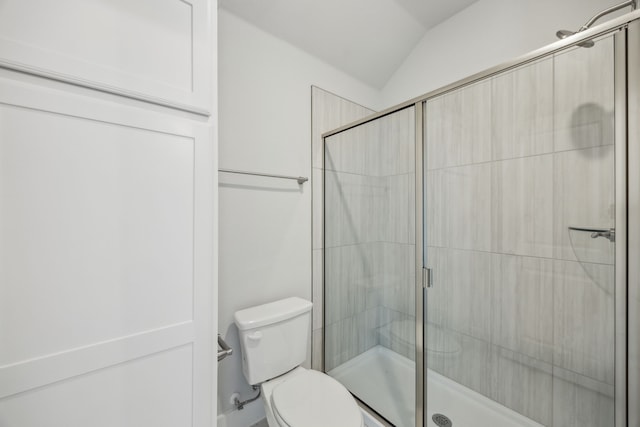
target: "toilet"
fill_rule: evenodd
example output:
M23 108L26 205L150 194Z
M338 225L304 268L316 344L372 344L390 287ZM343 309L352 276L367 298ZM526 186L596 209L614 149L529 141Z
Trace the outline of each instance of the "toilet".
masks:
M317 371L306 369L300 366L306 359L309 336L312 303L301 298L293 297L238 311L233 315L238 328L241 346L243 373L249 384L260 386L269 427L363 427L364 423L361 411L353 397L342 384L325 374Z

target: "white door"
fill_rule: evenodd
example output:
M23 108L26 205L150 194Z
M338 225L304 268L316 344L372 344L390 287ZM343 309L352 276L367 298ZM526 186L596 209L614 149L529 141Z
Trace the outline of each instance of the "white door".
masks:
M22 71L28 70L45 78L0 69L0 427L203 427L213 425L216 307L214 259L215 145L210 120L201 112L211 94L203 92L201 58L187 63L185 73L195 79L182 95L167 89L171 71L160 70L155 62L170 61L159 49L166 48L171 55L186 49L214 43L197 37L210 36L207 16L191 18L194 11L207 13L208 1L165 0L161 2L85 1L64 0L52 9L43 1L18 2L9 0L0 2L0 64ZM128 30L149 28L125 46L122 39L101 33L117 22ZM56 23L55 32L31 31L40 22ZM76 20L66 19L73 6L86 9ZM135 51L144 48L153 63L147 65ZM46 79L52 78L99 90L84 89ZM191 114L152 105L161 104L199 113ZM147 81L136 96L136 82ZM27 2L33 6L31 15L25 13ZM86 67L67 67L83 61ZM125 99L122 95L153 103ZM188 25L180 26L183 14ZM173 15L178 24L169 26ZM154 48L152 41L164 40Z

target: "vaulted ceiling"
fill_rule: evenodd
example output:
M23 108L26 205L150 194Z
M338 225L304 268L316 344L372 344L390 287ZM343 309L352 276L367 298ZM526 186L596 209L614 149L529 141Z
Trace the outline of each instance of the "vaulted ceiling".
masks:
M260 28L294 45L375 88L381 89L427 31L472 4L477 0L218 0L221 7Z

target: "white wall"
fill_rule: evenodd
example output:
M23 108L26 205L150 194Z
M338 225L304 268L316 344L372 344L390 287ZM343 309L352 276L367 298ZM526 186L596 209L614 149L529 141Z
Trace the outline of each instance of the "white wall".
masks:
M383 105L390 106L410 99L522 55L556 41L555 32L560 29L576 30L596 13L619 2L615 0L481 0L427 32L422 39L386 84L382 91ZM603 18L602 22L627 11Z
M280 174L311 177L311 85L316 85L375 109L379 103L379 92L300 50L264 32L222 9L219 13L219 85L220 167ZM300 186L294 181L232 175L220 173L219 252L219 331L234 349L234 355L219 364L219 413L231 412L230 395L237 390L244 400L253 394L242 375L237 331L233 323L233 313L239 309L293 295L311 299L311 183Z
M219 9L219 149L220 167L281 174L311 176L310 142L311 116L310 85L315 85L368 107L379 110L417 96L555 41L555 31L560 28L577 29L593 14L611 4L609 0L479 0L470 7L428 32L388 82L381 92L362 83L308 54L244 21L223 9ZM299 188L295 182L220 174L219 245L219 331L234 349L235 354L219 364L219 413L231 412L230 395L237 390L245 399L253 394L242 375L237 331L233 325L233 314L236 310L291 295L311 298L311 187L308 183Z

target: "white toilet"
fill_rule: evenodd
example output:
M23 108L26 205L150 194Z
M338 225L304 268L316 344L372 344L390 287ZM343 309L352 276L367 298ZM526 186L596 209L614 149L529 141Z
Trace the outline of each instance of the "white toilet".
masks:
M298 366L305 361L309 334L312 303L300 298L293 297L235 312L235 322L239 330L242 354L243 372L249 384L254 385L260 384L269 427L360 427L364 426L362 414L355 400L343 385L332 378L320 372L306 369Z

